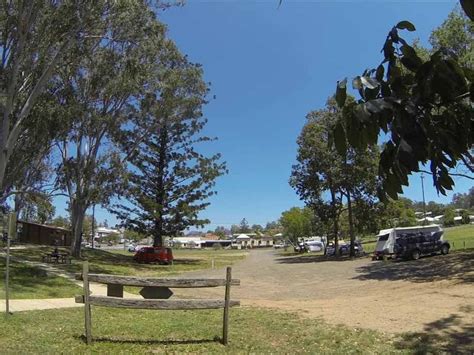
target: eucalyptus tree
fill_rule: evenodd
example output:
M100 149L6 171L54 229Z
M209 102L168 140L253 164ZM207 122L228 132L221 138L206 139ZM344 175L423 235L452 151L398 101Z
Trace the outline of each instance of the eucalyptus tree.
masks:
M311 209L307 207L302 208L294 207L284 212L283 211L279 221L283 228L285 236L287 237L294 246L297 246L301 238L308 237L312 236L314 231L315 219L314 213Z
M58 104L55 114L68 121L61 135L56 141L56 146L60 160L57 170L57 185L68 195L73 237L72 252L73 256L79 256L85 212L93 204L107 204L113 196L121 191L125 169L124 159L116 143L117 134L128 121L127 111L145 94L150 77L154 77L170 51L176 51L173 43L166 38L164 25L157 21L155 14L146 4L139 2L125 2L124 11L112 16L103 24L110 36L90 39L77 46L71 46L66 58L66 63L54 78L53 85Z
M213 140L201 133L207 121L203 116L202 110L209 89L202 78L203 72L199 65L189 63L184 57L176 57L170 64L167 70L163 72L160 83L155 93L146 96L141 102L140 112L137 113L133 127L122 132L128 139L124 141L123 151L130 156L126 199L132 204L120 203L113 209L129 228L154 237L154 246L162 245L164 236L176 236L190 226L203 226L208 220L200 218L199 213L209 205L208 198L214 194L215 179L227 171L224 163L220 161L220 154L206 156L198 151L198 145ZM129 153L135 149L135 154Z
M330 98L325 109L314 111L308 114L307 121L298 139L298 145L297 164L293 166L290 184L297 192L301 199L305 201L307 205L314 209L323 223L332 222L332 232L337 253L340 228L339 219L347 204L351 242L351 255L354 255L354 246L355 238L352 201L373 200L376 187L376 172L378 147L374 146L364 150L348 149L343 156L332 146L332 133L336 124L340 121L342 113L336 106L334 100Z
M32 110L40 100L51 78L64 63L64 55L70 51L73 46L79 46L90 37L99 40L110 33L106 25L107 19L126 14L132 2L99 0L95 1L53 1L41 0L35 1L1 0L0 23L0 188L2 196L7 188L4 181L7 168L14 166L10 162L15 149L21 146L27 140L36 140L37 136L31 130L33 117ZM79 59L70 57L70 61Z

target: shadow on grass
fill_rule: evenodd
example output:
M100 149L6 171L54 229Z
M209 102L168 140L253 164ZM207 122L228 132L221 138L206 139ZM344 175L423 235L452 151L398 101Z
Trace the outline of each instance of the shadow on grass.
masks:
M448 353L455 354L474 354L474 325L463 322L461 316L454 314L425 325L423 332L408 333L401 336L401 338L394 344L397 349L409 350L416 354L444 354ZM472 307L467 307L470 309L459 309L462 311L473 312Z
M463 283L474 283L474 252L459 252L450 254L443 256L428 256L412 261L397 260L386 262L373 262L355 269L360 274L354 279L363 280L387 280L392 281L405 280L415 282L429 282L443 280L454 280Z
M191 339L187 340L175 339L164 340L148 339L124 339L116 338L100 337L92 338L92 342L112 343L126 344L149 345L184 345L195 344L218 343L222 343L221 339L217 337L213 339ZM86 339L84 335L78 337L84 342L86 342Z
M299 264L312 263L327 262L334 261L338 262L351 261L358 259L365 258L365 256L360 256L353 258L346 256L342 256L336 257L332 256L303 254L298 256L281 257L275 260L277 263L284 264Z
M75 289L75 285L64 279L55 275L51 275L45 270L38 267L23 264L15 262L11 262L10 267L10 283L11 297L16 298L18 297L23 298L35 298L35 295L40 296L37 298L63 297L70 294L72 295ZM5 261L0 259L0 274L3 274L5 267ZM5 281L0 280L0 285Z

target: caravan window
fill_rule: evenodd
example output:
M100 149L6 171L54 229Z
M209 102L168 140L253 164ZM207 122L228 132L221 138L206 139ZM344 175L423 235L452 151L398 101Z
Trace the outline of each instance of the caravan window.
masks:
M388 240L389 236L389 234L384 234L386 235L379 236L378 240L380 241L384 241Z

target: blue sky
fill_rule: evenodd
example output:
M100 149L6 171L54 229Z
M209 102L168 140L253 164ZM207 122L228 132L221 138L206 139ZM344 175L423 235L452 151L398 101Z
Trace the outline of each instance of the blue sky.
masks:
M219 225L237 224L244 217L251 223L264 224L269 221L278 219L282 211L296 205L303 205L288 184L289 175L296 156L296 139L305 121L305 115L311 110L323 107L327 98L334 93L337 80L361 74L364 69L378 65L381 60L380 50L389 28L401 20L413 21L417 29L415 35L425 44L432 29L441 24L457 1L286 1L278 8L278 0L260 1L189 1L185 6L170 9L159 15L160 19L169 26L169 35L192 61L203 64L206 81L212 82L211 95L217 95L204 110L209 122L205 132L209 136L218 136L219 140L202 147L204 152L221 152L229 167L229 174L220 178L216 186L218 193L211 201L211 206L201 215L211 220L210 230ZM420 176L414 176L404 194L413 200L421 200ZM452 198L437 195L428 175L425 181L426 199L446 203ZM466 192L472 184L468 180L456 179L456 192ZM115 218L96 208L96 218L100 221L107 219L111 225L116 223Z

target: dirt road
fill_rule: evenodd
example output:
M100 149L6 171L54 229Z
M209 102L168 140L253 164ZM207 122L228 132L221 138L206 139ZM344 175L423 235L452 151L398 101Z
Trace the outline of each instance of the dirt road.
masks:
M269 307L300 312L309 317L321 317L332 324L344 324L355 327L369 328L392 333L412 331L418 332L436 329L443 331L448 328L453 331L470 331L473 335L474 313L474 253L460 253L444 256L426 257L416 261L386 262L373 262L366 258L354 260L336 261L327 261L318 256L280 257L274 250L253 250L247 258L233 267L233 277L241 279L241 286L232 288L232 298L241 299L243 305ZM185 277L224 277L224 269L187 273ZM192 296L216 296L224 293L221 289L193 289Z

